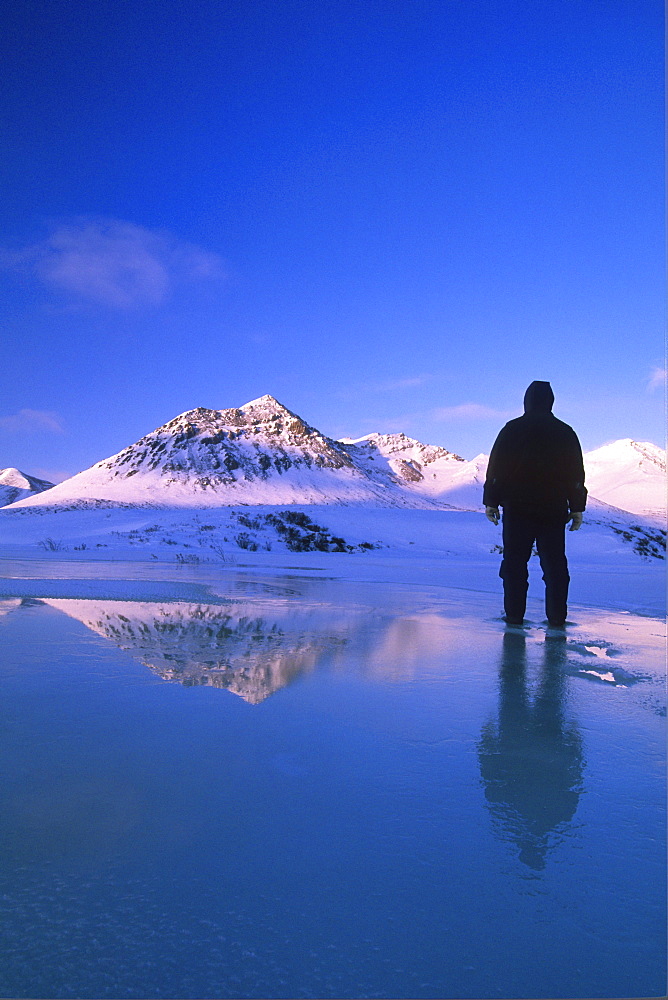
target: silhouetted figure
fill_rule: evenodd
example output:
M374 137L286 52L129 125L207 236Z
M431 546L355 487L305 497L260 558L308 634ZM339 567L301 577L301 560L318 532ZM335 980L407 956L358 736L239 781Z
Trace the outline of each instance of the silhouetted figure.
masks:
M547 619L552 625L561 626L566 621L569 577L565 546L565 525L572 520L571 530L580 529L587 496L581 446L573 429L551 414L554 396L549 382L533 381L527 390L524 399L524 415L509 422L502 428L491 451L483 496L487 518L495 524L499 522L499 507L503 507L503 557L499 574L503 580L505 619L512 624L521 624L525 615L528 584L528 562L535 542L543 573Z
M483 728L478 750L480 769L489 808L504 839L515 842L520 850L520 860L534 870L543 870L550 843L550 833L573 818L579 801L583 768L581 739L574 725L567 723L564 716L564 667L566 653L564 639L549 637L545 640L542 670L533 704L527 686L525 636L508 632L504 635L499 677L500 683L498 721L489 723Z

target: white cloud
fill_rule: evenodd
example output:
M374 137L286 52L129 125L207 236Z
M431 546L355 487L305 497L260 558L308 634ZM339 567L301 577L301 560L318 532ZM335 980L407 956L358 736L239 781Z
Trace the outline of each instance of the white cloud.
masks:
M12 415L0 417L0 431L11 433L35 433L39 432L64 433L64 427L61 419L58 414L52 411L42 411L25 408Z
M433 420L440 422L474 421L491 420L507 420L516 415L514 412L497 410L478 403L466 403L454 406L437 408L432 411L430 415Z
M91 301L113 308L124 309L162 304L177 283L223 277L222 258L198 247L179 241L167 233L152 231L129 222L110 220L79 218L71 222L59 225L44 241L18 251L0 251L0 266L32 272L46 285L80 300Z
M408 388L414 388L422 386L429 381L430 376L426 375L411 377L407 377L374 385L372 389L379 392L392 392Z
M666 384L667 373L665 368L654 367L648 380L647 387L650 392L652 392L656 390L665 388Z

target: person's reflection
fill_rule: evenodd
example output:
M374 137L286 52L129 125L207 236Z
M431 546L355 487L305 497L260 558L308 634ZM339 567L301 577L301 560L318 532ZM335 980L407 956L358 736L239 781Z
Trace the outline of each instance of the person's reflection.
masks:
M484 727L478 749L480 767L488 805L503 839L513 841L520 849L520 860L533 869L540 870L544 867L552 830L573 819L579 800L583 767L581 739L574 725L564 719L564 669L566 652L563 638L546 638L538 689L532 703L527 687L525 636L506 632L500 664L500 688L498 722L491 721Z

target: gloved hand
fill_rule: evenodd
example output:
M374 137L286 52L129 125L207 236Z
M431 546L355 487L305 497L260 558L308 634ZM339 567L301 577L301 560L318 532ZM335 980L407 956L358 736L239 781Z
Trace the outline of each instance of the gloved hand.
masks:
M582 512L575 512L571 514L569 519L572 523L571 524L570 531L574 531L579 530L583 522L583 516Z
M485 514L488 520L495 525L498 525L500 518L500 513L498 507L486 506L485 510Z

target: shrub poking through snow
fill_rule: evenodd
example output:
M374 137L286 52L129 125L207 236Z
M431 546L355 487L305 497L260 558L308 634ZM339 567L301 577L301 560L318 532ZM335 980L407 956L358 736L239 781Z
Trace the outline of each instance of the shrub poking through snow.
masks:
M627 542L632 544L634 550L637 554L646 559L652 558L665 559L666 543L666 531L662 529L653 530L639 525L632 525L627 529L619 528L611 525L613 531Z
M333 535L324 527L313 522L305 512L297 510L286 510L275 513L251 516L241 513L234 514L239 523L249 530L236 534L235 541L239 547L255 552L260 546L267 551L271 551L271 542L265 539L260 543L251 533L261 532L268 529L275 531L279 539L289 551L296 552L318 551L323 552L343 552L366 551L379 547L373 543L365 542L355 545L346 542L344 538Z
M48 536L47 538L40 540L37 544L46 551L58 552L59 551L66 551L67 547L59 540L56 540Z
M235 542L242 549L250 551L256 551L258 547L257 542L251 538L251 536L246 532L241 532L235 536Z
M234 562L234 559L225 547L222 542L214 542L209 545L209 549L223 562ZM223 541L227 541L226 537Z

